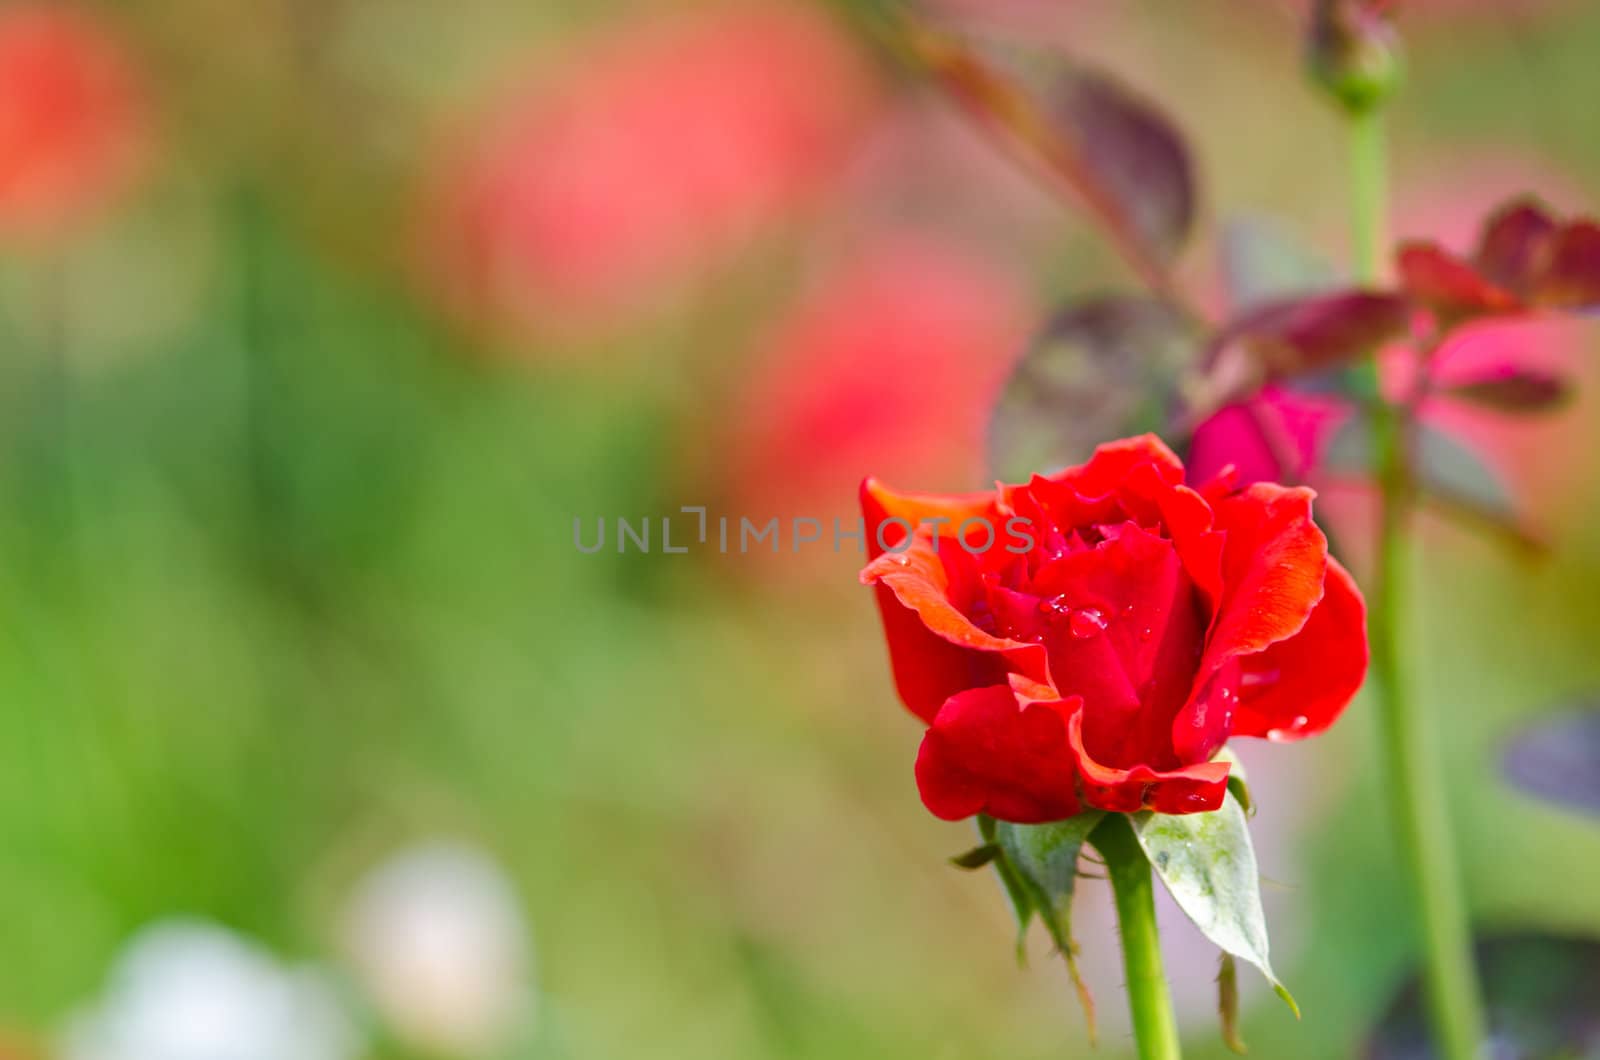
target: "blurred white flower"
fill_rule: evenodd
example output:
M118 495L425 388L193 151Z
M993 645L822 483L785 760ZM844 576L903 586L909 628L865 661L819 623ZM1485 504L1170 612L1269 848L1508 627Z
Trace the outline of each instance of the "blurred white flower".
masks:
M62 1060L349 1060L358 1054L358 1039L328 983L313 968L285 966L255 943L220 926L199 920L168 920L148 926L130 940L113 967L101 997L69 1020L61 1050Z
M416 1047L452 1056L475 1057L494 1053L530 1026L534 1013L533 967L527 927L513 886L501 868L485 853L459 843L432 842L405 849L374 870L355 890L345 915L345 942L357 976L384 1021L397 1036Z

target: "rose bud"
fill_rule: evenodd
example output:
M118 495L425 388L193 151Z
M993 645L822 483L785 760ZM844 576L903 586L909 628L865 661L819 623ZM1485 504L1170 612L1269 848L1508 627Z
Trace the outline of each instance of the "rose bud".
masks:
M1351 112L1365 112L1382 103L1398 87L1402 73L1400 46L1385 3L1374 0L1314 0L1306 59L1312 78Z
M1184 466L1158 439L1149 435L1101 446L1086 464L991 492L963 495L900 494L869 478L861 487L871 559L860 578L876 587L898 691L908 707L929 725L915 768L923 803L938 817L954 820L980 813L1022 824L1064 819L1085 808L1182 814L1217 809L1224 798L1229 765L1213 759L1232 735L1293 741L1319 733L1335 721L1363 682L1368 660L1364 601L1348 572L1328 555L1326 537L1311 519L1312 491L1259 482L1239 489L1226 477L1194 489L1184 484Z

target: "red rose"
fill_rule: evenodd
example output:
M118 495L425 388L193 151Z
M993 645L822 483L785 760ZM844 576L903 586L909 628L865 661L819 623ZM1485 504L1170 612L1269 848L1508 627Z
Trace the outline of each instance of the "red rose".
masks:
M915 768L923 801L936 816L953 820L980 813L1024 824L1066 818L1087 805L1125 813L1147 808L1171 814L1215 810L1223 798L1229 766L1212 758L1232 735L1294 740L1320 732L1335 720L1362 684L1368 662L1364 603L1350 575L1328 555L1326 538L1311 520L1312 491L1259 483L1240 489L1224 478L1196 490L1185 485L1183 465L1157 438L1146 436L1101 446L1087 464L990 493L950 496L898 494L869 478L861 488L871 559L861 579L877 588L897 689L908 707L929 725Z

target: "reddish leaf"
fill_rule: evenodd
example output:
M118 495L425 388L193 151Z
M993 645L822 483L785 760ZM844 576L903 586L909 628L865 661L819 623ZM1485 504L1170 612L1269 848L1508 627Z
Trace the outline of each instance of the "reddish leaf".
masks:
M1411 297L1451 319L1486 313L1511 312L1522 307L1517 295L1489 281L1470 264L1437 244L1429 243L1409 243L1400 248L1397 265L1402 287Z
M949 35L908 23L901 27L902 41L919 62L940 78L959 100L1016 151L1069 189L1103 224L1132 264L1160 290L1168 286L1164 266L1182 246L1194 224L1195 184L1189 153L1179 132L1158 108L1100 73L1088 69L1059 54L1029 55L1028 76L1020 74L1021 63L998 64Z
M1514 201L1498 210L1485 225L1476 256L1469 262L1434 243L1414 243L1401 246L1397 262L1403 289L1418 302L1433 309L1446 329L1476 316L1542 309L1589 311L1600 309L1600 225L1585 218L1558 225L1542 207L1526 199Z
M1534 299L1540 305L1565 309L1592 309L1600 305L1600 224L1580 219L1565 226L1556 237L1550 252L1550 260L1533 293Z
M1462 400L1504 413L1534 413L1550 411L1563 405L1571 395L1571 383L1562 376L1535 368L1509 365L1466 381L1453 383L1440 391L1441 396Z
M1131 227L1160 256L1170 260L1182 247L1193 226L1196 209L1195 183L1190 158L1180 133L1157 107L1105 76L1065 66L1055 75L1056 85L1050 90L1051 110L1064 134L1076 141L1085 171L1079 182L1097 184L1100 194L1115 200Z
M1488 282L1513 291L1526 291L1535 268L1543 261L1550 243L1557 230L1557 224L1540 205L1528 200L1516 200L1502 207L1493 214L1484 229L1475 258L1477 269Z
M1244 351L1254 364L1257 383L1334 367L1374 352L1380 345L1406 333L1412 309L1404 296L1356 289L1273 302L1249 314L1227 327L1212 348L1208 363L1214 367L1236 351Z

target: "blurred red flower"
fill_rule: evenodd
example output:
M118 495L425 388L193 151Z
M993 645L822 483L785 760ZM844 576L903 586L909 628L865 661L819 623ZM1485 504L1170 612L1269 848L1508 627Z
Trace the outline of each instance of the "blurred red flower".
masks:
M148 133L142 89L120 41L106 27L86 13L55 5L24 5L0 10L0 235L33 237L50 235L93 212L123 188L135 170Z
M1232 735L1297 740L1320 732L1335 721L1364 680L1367 657L1364 601L1349 574L1327 554L1326 538L1311 519L1312 491L1259 483L1241 489L1222 479L1191 490L1179 460L1152 435L1101 446L1087 464L992 492L954 496L899 494L869 478L861 488L872 558L861 579L876 587L897 686L906 705L929 725L915 770L924 803L940 818L957 819L979 813L1026 824L1065 818L1088 806L1124 812L1148 809L1177 814L1214 810L1223 800L1229 765L1212 759Z
M1023 342L1032 318L1025 298L1013 276L946 242L910 234L878 235L846 264L830 273L776 325L740 398L730 441L733 493L740 509L750 514L799 513L820 518L848 511L854 499L849 487L874 469L899 477L955 486L981 481L979 459L987 414L1007 369Z
M762 4L750 7L719 6L622 26L570 50L564 66L507 95L467 134L463 152L449 160L429 208L432 263L451 298L467 309L543 337L603 331L741 245L753 232L811 201L838 169L858 130L869 94L866 73L849 40L823 16L806 8Z

